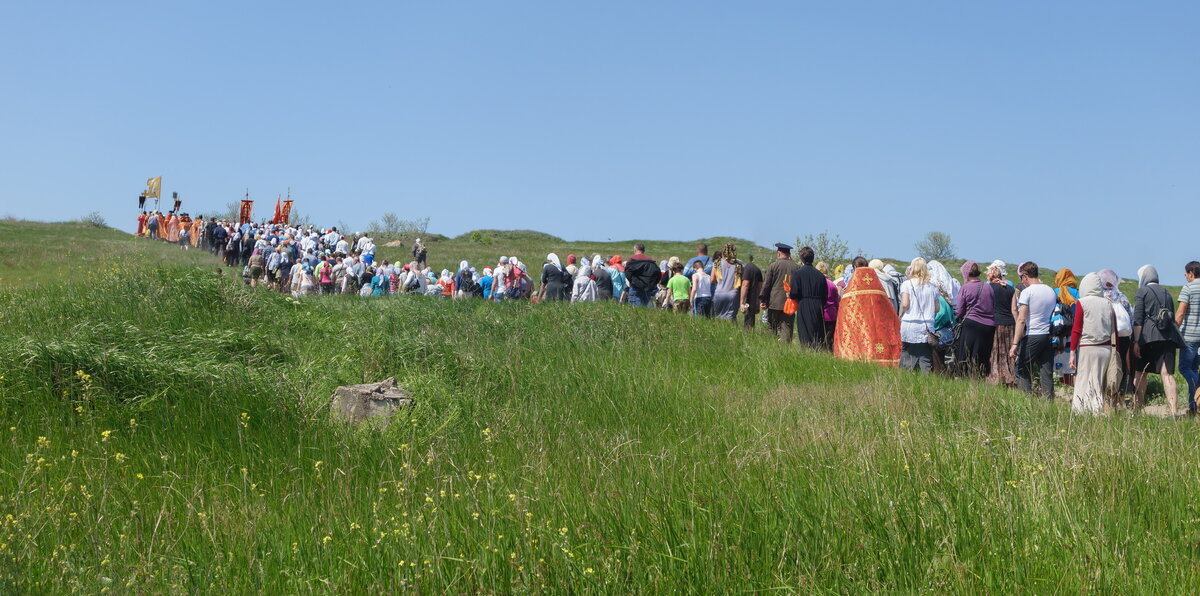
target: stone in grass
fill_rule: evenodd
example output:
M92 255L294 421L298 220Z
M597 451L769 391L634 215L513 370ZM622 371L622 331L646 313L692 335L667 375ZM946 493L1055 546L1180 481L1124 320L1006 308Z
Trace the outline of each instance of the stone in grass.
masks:
M389 378L381 382L338 387L332 397L331 412L334 417L357 425L368 423L377 428L385 428L393 417L402 407L411 406L414 402L411 392L396 386L393 378Z

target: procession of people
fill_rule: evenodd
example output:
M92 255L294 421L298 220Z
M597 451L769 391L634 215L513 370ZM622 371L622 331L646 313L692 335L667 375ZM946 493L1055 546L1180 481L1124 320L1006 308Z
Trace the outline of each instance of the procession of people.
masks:
M427 247L417 238L406 263L376 260L377 246L369 233L346 236L336 228L231 222L153 211L138 216L138 235L210 251L230 267L240 267L246 285L262 286L298 297L313 294L357 294L365 297L411 294L459 299L589 302L607 301L735 322L750 330L761 320L779 341L832 352L838 357L912 370L975 378L1053 399L1056 379L1072 391L1072 406L1075 411L1095 413L1124 404L1128 395L1134 407L1144 406L1148 375L1160 375L1170 415L1179 413L1175 376L1176 364L1187 383L1187 413L1196 414L1200 375L1200 261L1185 265L1186 284L1177 301L1159 284L1157 270L1149 264L1138 271L1138 291L1132 304L1119 290L1119 277L1110 269L1086 274L1080 282L1069 268L1056 271L1053 287L1043 282L1037 263L1021 262L1010 281L1008 265L999 259L986 265L967 260L955 278L941 262L915 258L901 272L883 260L858 257L829 273L829 263L816 262L813 249L803 246L793 259L791 245L777 243L775 260L762 271L751 256L741 261L736 245L726 243L713 260L705 243L686 261L675 256L656 262L638 242L628 258L619 254L582 256L547 254L539 270L510 254L478 268L463 260L456 269L437 272L427 265Z

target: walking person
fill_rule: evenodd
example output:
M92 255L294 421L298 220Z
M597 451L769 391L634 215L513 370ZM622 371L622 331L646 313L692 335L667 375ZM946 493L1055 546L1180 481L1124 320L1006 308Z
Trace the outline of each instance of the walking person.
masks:
M1099 276L1095 273L1089 273L1083 278L1079 288L1080 298L1076 300L1073 325L1070 345L1074 347L1070 357L1070 368L1076 371L1076 380L1072 401L1072 411L1079 413L1101 414L1104 404L1104 385L1115 338L1116 318L1110 302L1103 294Z
M638 242L634 247L634 253L625 265L625 276L629 287L628 302L633 306L651 308L655 306L655 296L661 275L657 263L645 254L645 244Z
M685 314L690 312L690 298L692 294L692 283L683 272L684 265L676 260L670 266L671 278L667 281L666 286L667 290L670 294L671 308L674 312Z
M692 268L690 297L693 313L697 316L707 318L711 317L713 301L713 293L711 276L705 272L703 262L698 260L692 260Z
M1200 389L1200 327L1200 261L1191 261L1185 265L1185 277L1187 284L1181 289L1175 317L1175 321L1182 334L1184 344L1179 354L1178 365L1181 373L1187 383L1188 391L1188 414L1194 416L1197 412L1196 392Z
M967 375L984 378L988 376L995 331L995 296L992 287L980 279L981 273L979 266L976 262L969 260L962 265L961 272L965 281L959 293L956 306L957 317L961 322L961 333L959 347L959 359L963 364L963 370Z
M989 373L987 379L990 384L996 385L1013 386L1016 382L1014 359L1010 354L1009 347L1013 341L1015 321L1015 288L1005 281L1005 264L1000 261L994 261L987 271L988 284L991 288L993 299L993 319L995 323Z
M542 301L561 301L570 296L568 284L572 281L568 273L561 264L558 256L554 252L547 255L540 280L542 288Z
M899 366L902 370L919 371L923 373L932 373L932 362L935 344L940 340L933 330L934 320L940 307L938 290L930 280L929 273L926 262L922 257L913 259L906 273L907 278L900 286L900 324L901 354Z
M597 301L598 294L597 285L592 277L592 269L590 265L584 265L579 268L578 274L573 281L573 286L570 298L570 303L585 302L593 302Z
M789 297L796 301L797 309L795 319L800 341L815 349L833 349L826 341L825 326L825 309L828 298L828 279L812 265L816 253L809 247L803 247L799 252L801 266L793 270L791 276Z
M1133 341L1135 396L1135 407L1144 406L1148 379L1147 374L1159 374L1169 407L1169 416L1177 416L1177 387L1175 377L1176 350L1185 343L1176 325L1175 304L1169 293L1159 285L1159 278L1156 268L1151 265L1144 265L1138 272L1139 288L1134 299Z
M713 285L712 316L719 319L735 321L741 304L740 298L744 268L741 262L737 259L735 246L731 243L727 243L722 249L719 259L712 266L711 280Z
M838 316L841 297L839 289L835 283L828 278L828 264L822 261L818 263L815 267L820 273L826 277L827 293L828 294L823 311L825 344L831 348L834 346L834 339Z
M753 329L758 317L760 303L758 299L763 282L763 274L761 270L754 262L754 255L750 254L743 270L740 291L740 310L743 314L743 328L748 329Z
M784 307L788 297L784 287L785 280L790 286L790 279L793 273L798 267L791 257L792 246L776 242L777 258L767 269L759 298L760 307L767 311L767 322L772 333L783 343L790 343L792 340L795 315L784 313Z
M1016 358L1018 353L1023 347L1025 359L1017 362L1017 386L1023 391L1033 393L1033 375L1038 375L1040 394L1051 401L1054 397L1053 374L1053 363L1055 352L1050 333L1050 322L1056 303L1055 291L1039 280L1039 268L1035 262L1025 262L1018 269L1020 280L1025 286L1018 298L1018 310L1013 343L1009 347L1010 356Z

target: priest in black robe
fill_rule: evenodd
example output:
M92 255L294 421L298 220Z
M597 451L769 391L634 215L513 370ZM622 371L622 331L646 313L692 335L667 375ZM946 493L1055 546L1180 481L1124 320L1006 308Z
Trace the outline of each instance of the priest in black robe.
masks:
M811 248L805 247L800 250L799 255L802 265L791 274L789 298L797 301L796 326L800 342L804 343L814 348L821 348L824 341L824 307L828 297L828 286L825 276L813 266L814 252Z

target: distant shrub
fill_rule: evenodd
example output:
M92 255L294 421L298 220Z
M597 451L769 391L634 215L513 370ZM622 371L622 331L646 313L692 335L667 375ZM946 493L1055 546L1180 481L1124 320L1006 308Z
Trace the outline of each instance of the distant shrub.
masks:
M855 256L864 254L861 249L855 252L851 251L849 245L837 234L830 234L827 230L817 234L807 234L801 237L797 237L795 247L796 251L805 246L812 248L815 254L815 262L824 261L833 264L838 264L848 262Z
M471 242L482 245L491 245L493 241L491 234L478 231L472 231L470 237Z
M923 240L915 244L914 247L919 254L928 260L947 260L956 258L956 248L949 234L936 231L932 231L927 234Z
M101 213L97 211L93 211L79 219L79 223L89 224L95 227L102 228L108 227L105 219Z

